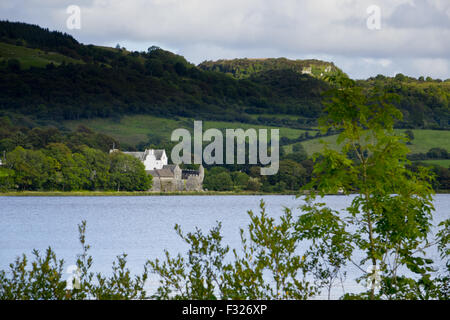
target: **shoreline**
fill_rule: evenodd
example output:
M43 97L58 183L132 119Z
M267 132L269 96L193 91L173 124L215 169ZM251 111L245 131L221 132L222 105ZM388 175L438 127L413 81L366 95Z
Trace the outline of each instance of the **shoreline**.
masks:
M297 192L287 193L275 193L253 192L217 191L191 192L160 192L138 191L69 191L65 192L59 191L18 191L14 192L1 192L0 197L5 197L9 196L14 197L23 197L36 196L61 197L72 196L85 197L90 196L94 197L109 196L207 196L230 195L297 195Z
M272 195L306 195L305 193L301 194L298 192L289 192L277 193L269 192L231 191L214 191L192 192L161 192L139 191L64 191L13 191L11 192L0 192L0 197L30 197L34 196L37 197L65 197L69 196L78 197L91 197L114 196L189 196L224 196L229 195L233 196L240 195L244 196L253 195L263 196ZM440 190L435 192L435 194L450 194L450 190ZM344 195L342 194L328 194L331 195Z

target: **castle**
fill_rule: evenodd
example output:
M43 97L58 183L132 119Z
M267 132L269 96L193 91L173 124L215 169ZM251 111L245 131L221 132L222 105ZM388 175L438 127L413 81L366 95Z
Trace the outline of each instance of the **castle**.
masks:
M165 150L161 149L147 149L142 152L122 152L140 160L144 164L146 172L153 176L153 183L151 191L165 192L170 191L202 191L202 185L204 177L204 169L202 165L200 165L198 170L190 170L182 169L177 165L169 165L167 156ZM120 150L113 149L109 152L117 152Z

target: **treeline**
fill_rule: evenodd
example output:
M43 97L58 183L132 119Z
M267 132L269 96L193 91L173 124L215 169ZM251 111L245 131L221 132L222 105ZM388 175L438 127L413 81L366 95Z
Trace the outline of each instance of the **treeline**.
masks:
M120 153L107 153L113 145L119 146L115 140L107 136L96 133L82 126L75 132L64 133L55 128L41 128L37 127L32 129L25 127L13 125L7 118L0 118L0 150L2 163L0 167L0 191L21 190L69 191L78 190L106 190L131 191L150 190L152 178L145 171L144 165L137 159L131 156Z
M149 113L164 116L179 116L230 121L250 122L250 113L287 113L301 115L314 119L320 114L320 89L307 89L302 82L291 82L291 89L302 92L303 97L290 97L288 93L276 83L270 84L246 80L236 80L219 73L202 71L190 65L175 55L161 49L157 49L149 53L136 53L137 57L123 54L115 60L111 61L111 66L104 64L63 64L57 67L50 63L45 69L33 67L23 71L18 61L11 61L3 68L0 78L0 109L31 115L41 119L65 120L98 117L113 117L129 114ZM312 77L306 81L316 81Z
M423 162L417 161L406 167L417 173L420 167L426 167L430 168L434 178L431 184L435 191L450 191L450 165L448 168L435 164L431 164Z
M312 159L308 157L301 143L295 143L293 146L293 152L286 154L280 148L280 157L279 170L277 174L269 176L264 176L260 175L260 167L253 165L236 165L206 166L206 171L203 186L205 190L214 191L248 191L274 193L294 192L298 192L301 188L309 183L313 177L313 171L315 163ZM419 167L430 167L434 177L432 184L434 190L439 191L450 190L450 169L436 164L429 164L418 161L416 161L407 167L413 171L419 171ZM349 153L348 157L357 163L357 158L353 155Z
M396 123L396 128L407 128L450 129L450 79L444 80L420 77L418 79L399 74L394 77L388 77L380 75L362 81L358 81L358 84L364 87L378 87L387 89L391 92L396 93L399 97L399 101L395 102L396 107L402 111L403 115L403 120Z
M288 154L281 151L280 157L279 170L277 174L273 175L264 176L260 174L260 167L253 165L240 165L206 166L206 172L203 186L205 190L224 191L248 191L278 193L299 191L301 187L311 181L314 162L308 157L300 142L293 145L293 152Z
M204 61L198 67L204 70L216 71L232 75L234 77L239 79L248 78L258 73L263 72L277 70L290 70L296 72L294 73L302 74L305 68L311 68L311 73L316 76L320 76L321 73L334 74L342 71L337 68L333 63L313 59L305 60L291 60L284 58L251 59L250 59L245 58L243 59L222 60L214 61Z
M413 161L422 160L427 160L446 159L450 159L450 154L446 149L440 148L430 148L428 152L424 153L416 153L408 155L408 159Z
M7 191L11 190L26 191L70 191L85 190L146 191L150 189L152 180L151 176L146 173L144 165L136 158L117 152L109 154L102 151L84 146L80 146L78 151L74 153L65 145L61 143L50 143L45 149L33 150L17 147L11 152L7 153L3 164L0 168L0 191Z
M28 126L25 119L20 119L15 121L21 121L21 126L17 122L13 123L8 117L0 117L0 152L6 152L13 151L16 147L20 146L26 149L40 149L44 148L51 143L62 143L68 146L72 151L81 145L85 145L91 148L100 150L106 152L110 150L113 146L119 147L120 143L113 138L104 134L97 133L86 127L81 125L74 131L61 131L53 126L43 127L32 127Z
M104 50L92 45L82 45L75 39L71 35L57 31L51 31L47 28L42 28L36 25L18 22L0 21L0 42L8 43L13 45L22 46L39 49L46 51L57 52L69 57L82 60L87 63L105 63L118 56L121 52L109 51Z

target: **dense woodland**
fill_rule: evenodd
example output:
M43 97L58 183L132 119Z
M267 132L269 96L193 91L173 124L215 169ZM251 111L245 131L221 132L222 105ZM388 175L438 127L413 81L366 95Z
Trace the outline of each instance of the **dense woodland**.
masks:
M30 128L13 126L8 118L0 118L0 146L11 151L2 155L2 165L0 169L0 191L22 190L58 190L63 191L86 190L145 191L151 187L152 178L145 171L144 165L137 159L131 156L120 153L109 154L107 148L111 145L116 144L115 140L104 135L95 133L84 127L79 127L76 132L64 133L55 128Z
M291 114L304 117L306 124L313 125L322 111L321 94L330 87L325 77L319 74L329 65L332 74L342 72L332 64L315 60L293 61L285 59L238 59L229 61L205 62L197 67L183 57L153 46L146 52L130 52L120 48L116 49L81 44L69 35L27 24L0 21L0 43L11 45L18 50L23 47L58 53L77 63L50 63L42 67L25 64L25 59L0 57L0 112L13 116L17 114L31 115L39 119L55 120L100 117L119 117L125 114L152 114L168 117L183 116L206 120L211 119L245 122L259 122L249 114ZM397 105L403 112L405 119L396 126L407 128L449 128L450 81L410 78L400 74L393 78L380 76L359 82L363 87L382 86L401 95ZM307 65L312 65L312 75L302 74L301 69Z

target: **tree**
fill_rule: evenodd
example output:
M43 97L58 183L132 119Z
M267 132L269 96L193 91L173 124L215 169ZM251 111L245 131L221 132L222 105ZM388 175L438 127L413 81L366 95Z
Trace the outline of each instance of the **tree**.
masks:
M109 170L110 168L110 162L107 154L99 150L90 148L86 146L82 146L80 150L85 159L86 167L88 169L89 173L88 181L87 185L87 189L92 190L108 189L108 187L110 176Z
M174 66L174 68L177 74L181 76L184 76L186 74L187 70L186 66L185 64L181 62L177 62Z
M449 158L449 154L446 149L440 148L431 148L426 154L428 158L433 159L445 159Z
M259 191L262 185L262 184L259 178L250 177L247 184L246 189L253 191Z
M50 157L56 160L59 164L59 169L55 176L54 185L49 185L50 190L54 188L64 191L77 190L85 189L88 184L89 172L84 156L78 153L72 154L71 150L65 145L61 143L50 143L45 150L45 153Z
M164 72L164 68L162 63L160 60L156 59L150 59L146 61L145 66L147 73L151 75L152 76L159 77L163 76Z
M334 246L328 249L330 256L337 254L341 257L341 264L352 263L358 266L363 274L357 281L368 281L368 291L358 297L367 297L371 299L384 297L389 298L402 297L403 283L412 282L418 285L420 280L429 284L432 260L423 258L420 252L429 245L429 235L433 209L430 171L421 167L416 173L408 169L406 156L409 151L405 144L405 138L396 134L393 129L394 122L403 115L391 103L396 96L376 87L366 92L352 80L344 76L335 76L330 78L336 86L329 91L325 105L325 115L320 122L324 131L330 128L341 131L337 140L341 150L337 151L325 147L316 164L313 174L315 177L307 189L316 191L306 198L308 204L303 207L306 217L300 220L299 227L307 238L318 240L322 239L321 233L310 234L307 227L327 212L329 218L321 224L329 227L328 233L336 237L333 242ZM342 191L346 194L357 193L344 213L331 210L313 202L317 195L323 195ZM398 275L398 269L404 267L421 278L417 280ZM363 252L363 258L359 261L354 261L351 253L355 248ZM377 295L375 283L378 275L381 279L381 287ZM348 158L349 151L356 155L356 159ZM331 227L337 225L339 232ZM369 266L366 272L367 262Z
M112 188L118 191L122 190L127 191L146 191L150 189L152 180L151 176L146 173L145 167L141 161L135 157L118 152L114 152L110 154L110 182Z
M157 46L153 45L152 46L148 48L147 53L151 53L156 50L161 50L161 48Z
M244 189L247 185L249 178L249 177L246 173L237 171L231 173L234 186L241 189Z
M282 160L280 162L279 171L277 175L269 176L268 178L272 185L278 183L283 182L288 190L294 190L298 191L306 182L307 173L304 167L300 164L294 161L290 160Z
M406 129L405 134L408 138L410 142L411 141L414 140L415 137L413 131L411 130L407 130Z
M303 152L307 153L306 152L304 148L302 143L298 142L298 143L293 144L292 149L293 152ZM320 131L316 132L319 133L319 132Z
M20 190L39 190L49 182L59 168L59 163L54 159L45 155L42 151L27 150L19 146L7 154L7 168L14 170L15 183Z
M222 191L228 191L233 189L233 182L230 174L226 168L220 167L214 167L206 172L204 182L203 184L205 188L209 190Z
M198 229L187 234L183 234L179 225L174 226L177 233L189 247L186 258L180 255L173 257L166 251L164 261L158 259L149 262L152 271L160 277L160 285L154 297L158 299L274 299L306 299L317 293L317 288L310 283L304 272L305 262L302 256L297 252L298 240L295 220L291 211L286 209L279 222L267 215L264 202L261 201L259 215L249 211L250 223L248 227L248 235L240 229L242 249L239 255L237 250L233 250L231 263L227 257L231 249L222 243L221 226L220 222L205 235Z
M82 246L82 253L76 258L76 265L79 271L78 276L78 286L74 276L72 284L72 289L68 289L68 280L65 274L66 268L64 259L57 259L56 254L50 247L42 254L37 250L33 250L34 261L30 263L25 253L9 265L9 271L0 270L0 300L68 300L91 299L144 299L146 295L144 285L148 275L147 263L144 267L143 274L131 278L131 272L127 267L126 254L117 256L117 260L113 262L111 276L107 277L99 273L94 274L91 270L93 259L88 252L90 248L85 239L86 222L82 221L78 226L80 242Z
M2 191L2 192L10 190L14 188L14 171L10 169L0 167L0 191Z
M282 159L287 160L291 160L296 162L299 163L307 159L307 155L305 151L296 151L298 152L293 152L286 155L282 157Z

